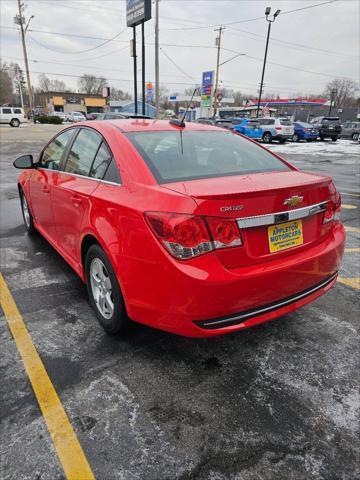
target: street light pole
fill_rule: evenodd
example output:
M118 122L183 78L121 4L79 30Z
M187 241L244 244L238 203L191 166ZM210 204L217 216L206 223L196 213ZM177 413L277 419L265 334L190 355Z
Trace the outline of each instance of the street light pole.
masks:
M274 14L272 18L273 19L269 18L270 13L272 8L268 7L267 7L265 11L266 21L267 19L268 24L268 28L266 44L264 59L262 73L258 100L256 117L258 118L259 117L259 113L262 94L264 78L266 64L268 49L270 34L271 28L271 24L275 21L276 17L280 14L280 10L277 10Z
M30 18L25 29L24 25L22 12L24 5L18 0L18 4L19 18L17 23L19 24L21 33L23 51L25 67L27 80L28 89L29 105L30 112L29 113L30 119L33 119L34 108L32 87L30 78L30 74L28 62L26 43L25 39L25 35L29 25L30 21L33 17Z

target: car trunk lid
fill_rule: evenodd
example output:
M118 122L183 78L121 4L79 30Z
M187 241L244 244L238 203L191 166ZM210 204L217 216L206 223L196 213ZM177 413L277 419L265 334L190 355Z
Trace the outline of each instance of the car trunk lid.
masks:
M243 245L239 247L217 249L216 254L226 268L234 268L268 261L286 256L307 248L322 240L329 232L330 226L323 223L325 205L335 193L335 189L330 178L293 170L285 172L271 172L178 182L166 185L166 187L192 197L198 205L197 213L206 216L232 218L237 220L241 233Z

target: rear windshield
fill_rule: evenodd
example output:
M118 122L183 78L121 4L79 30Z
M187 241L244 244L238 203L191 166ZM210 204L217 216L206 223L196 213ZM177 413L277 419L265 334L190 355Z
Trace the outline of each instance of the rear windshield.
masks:
M292 126L292 122L290 120L286 119L280 119L280 125L287 126Z
M238 175L252 173L274 171L288 171L289 167L269 152L248 140L230 132L222 131L180 131L135 132L127 134L128 138L133 143L159 183L164 183L176 181Z
M323 121L323 123L330 124L339 124L340 122L339 118L324 118Z

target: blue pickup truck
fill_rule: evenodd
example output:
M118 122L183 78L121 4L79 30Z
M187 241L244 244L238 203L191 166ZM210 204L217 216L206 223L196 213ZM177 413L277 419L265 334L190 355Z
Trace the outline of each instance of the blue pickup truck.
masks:
M256 119L242 119L241 122L233 127L234 131L236 131L252 139L260 140L262 137L262 129L259 123Z

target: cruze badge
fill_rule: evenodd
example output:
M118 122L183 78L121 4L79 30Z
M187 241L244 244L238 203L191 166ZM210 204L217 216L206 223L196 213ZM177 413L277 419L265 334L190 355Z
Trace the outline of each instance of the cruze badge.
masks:
M289 198L288 198L284 201L284 205L293 207L297 205L303 201L303 196L293 196Z
M239 211L243 209L245 207L242 205L235 205L233 206L226 206L220 207L220 211L223 212Z

